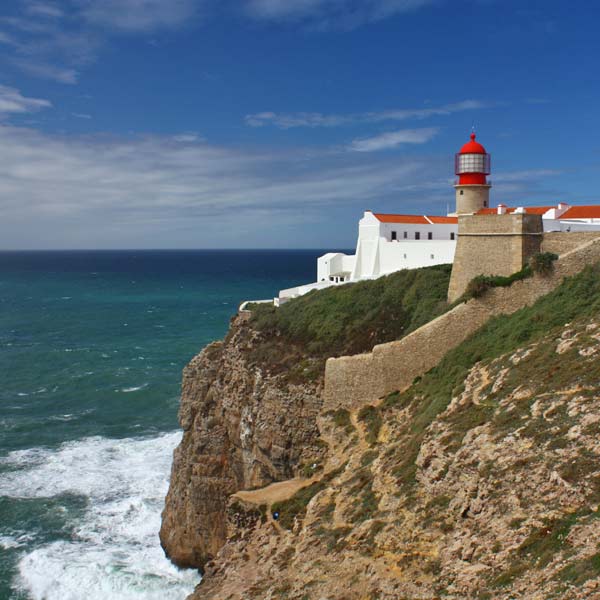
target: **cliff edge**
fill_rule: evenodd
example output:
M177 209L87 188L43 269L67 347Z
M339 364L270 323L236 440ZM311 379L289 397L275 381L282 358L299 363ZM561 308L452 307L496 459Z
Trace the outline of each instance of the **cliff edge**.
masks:
M306 463L288 448L288 468L278 470L269 453L263 456L256 444L243 449L239 413L258 408L264 390L255 378L262 368L242 349L272 343L273 337L255 323L235 324L227 341L207 348L186 370L181 416L186 434L176 454L162 537L171 532L185 559L189 546L184 536L193 530L199 553L189 563L204 557L205 578L191 597L195 600L253 599L330 600L465 599L600 599L600 395L600 267L591 265L528 307L493 318L454 348L433 368L407 387L362 405L319 408L322 377L280 392L295 397L309 386L317 403L305 422L310 431ZM224 406L232 406L231 422L216 436L207 425L215 414L228 413ZM292 436L297 421L288 421L280 432L273 421L271 435ZM283 349L293 341L285 324L278 324ZM249 426L251 440L262 430L263 422L255 419ZM207 516L211 490L217 489L212 514ZM265 376L271 387L285 370ZM259 388L232 385L233 380L250 382ZM229 398L233 389L240 397L231 405Z

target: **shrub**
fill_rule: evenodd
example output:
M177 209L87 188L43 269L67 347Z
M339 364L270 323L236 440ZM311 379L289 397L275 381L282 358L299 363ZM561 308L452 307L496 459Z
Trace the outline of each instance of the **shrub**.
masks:
M369 405L362 408L359 412L358 419L365 424L366 430L365 438L368 444L372 446L377 443L377 441L382 424L382 420L380 412L378 408L374 406Z
M548 276L552 273L554 266L554 261L558 259L558 255L550 252L545 252L543 253L537 253L530 258L529 265L534 273L543 276Z
M466 290L461 299L463 301L473 298L481 297L488 290L497 287L509 287L516 281L522 280L532 276L533 272L531 266L527 265L525 267L509 276L499 276L479 275L469 282Z

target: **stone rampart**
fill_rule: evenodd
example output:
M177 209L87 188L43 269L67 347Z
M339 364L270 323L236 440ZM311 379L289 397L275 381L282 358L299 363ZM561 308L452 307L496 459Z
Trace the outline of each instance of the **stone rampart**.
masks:
M544 233L541 248L541 252L551 252L560 255L570 251L587 242L600 238L600 232L596 231L591 232L552 232Z
M507 276L518 271L524 266L531 255L540 251L543 228L541 215L523 214L489 215L471 215L459 216L458 238L448 296L450 302L453 302L463 294L471 280L478 275L500 275Z
M554 265L553 273L547 277L537 276L513 283L511 287L490 289L483 297L463 303L400 340L376 346L371 353L330 359L326 363L324 394L324 410L341 408L356 409L366 404L375 402L386 394L409 387L417 376L422 375L437 364L452 349L461 343L478 329L492 316L500 314L510 314L525 306L532 304L539 298L560 285L564 277L576 274L586 266L600 261L600 237L596 237L561 255ZM558 248L558 242L552 241L553 247ZM568 236L581 234L561 234Z

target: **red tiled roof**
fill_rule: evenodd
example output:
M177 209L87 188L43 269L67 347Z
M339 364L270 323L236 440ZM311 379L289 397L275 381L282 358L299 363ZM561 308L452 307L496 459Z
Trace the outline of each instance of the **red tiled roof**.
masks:
M458 218L456 217L440 216L435 216L427 215L427 219L429 219L432 223L437 224L457 224L458 222Z
M577 219L596 218L600 218L600 205L589 205L587 206L573 206L564 213L558 218L562 219Z
M374 213L374 216L380 221L386 223L395 223L418 224L429 224L425 217L420 215L408 215L388 214Z
M523 207L527 214L537 214L541 215L545 214L549 209L557 208L554 206L543 206L541 207ZM482 215L489 214L497 214L498 212L497 208L485 208L480 210L476 213ZM511 214L517 209L515 207L506 207L506 213Z
M421 215L408 215L390 214L374 213L374 216L380 221L386 223L420 224L426 225L437 224L454 224L458 223L457 217Z

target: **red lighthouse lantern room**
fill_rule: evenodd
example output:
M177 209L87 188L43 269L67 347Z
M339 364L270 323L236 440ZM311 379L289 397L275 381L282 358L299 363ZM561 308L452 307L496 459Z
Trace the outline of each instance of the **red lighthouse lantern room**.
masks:
M491 157L480 143L476 141L476 133L471 133L470 139L455 156L455 174L459 177L457 185L488 185L487 177L490 173L491 161Z

